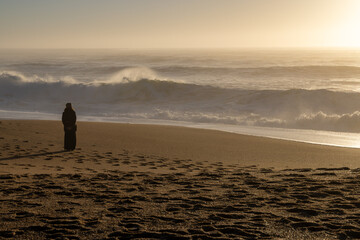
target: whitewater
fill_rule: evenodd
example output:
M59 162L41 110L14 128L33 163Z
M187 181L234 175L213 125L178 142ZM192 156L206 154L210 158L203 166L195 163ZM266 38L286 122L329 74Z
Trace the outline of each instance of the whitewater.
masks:
M59 119L66 102L72 102L80 119L84 121L101 121L160 124L205 128L254 135L341 146L360 147L360 51L352 49L322 49L234 50L110 50L0 50L0 118L15 119Z

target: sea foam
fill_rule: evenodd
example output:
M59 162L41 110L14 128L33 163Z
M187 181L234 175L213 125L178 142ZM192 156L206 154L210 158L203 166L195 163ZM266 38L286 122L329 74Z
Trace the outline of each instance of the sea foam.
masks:
M157 76L156 72L147 68L129 68L118 71L107 79L97 79L90 81L80 81L71 76L57 77L50 76L42 77L35 75L27 76L21 72L11 71L1 71L0 76L0 109L9 110L42 112L55 114L61 112L65 102L72 102L80 115L106 117L113 119L120 118L170 120L198 123L207 123L230 124L234 125L325 130L349 132L360 132L360 93L354 92L341 92L322 89L313 90L305 89L271 90L254 90L234 88L223 88L214 86L174 81Z

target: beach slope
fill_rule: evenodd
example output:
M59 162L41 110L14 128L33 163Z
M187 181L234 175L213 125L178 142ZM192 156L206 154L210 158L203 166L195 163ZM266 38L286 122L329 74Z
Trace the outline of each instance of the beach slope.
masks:
M78 122L78 150L63 152L63 129L60 121L0 120L0 238L19 239L191 239L313 239L321 238L332 239L360 238L360 176L360 150L302 143L207 130L168 126Z

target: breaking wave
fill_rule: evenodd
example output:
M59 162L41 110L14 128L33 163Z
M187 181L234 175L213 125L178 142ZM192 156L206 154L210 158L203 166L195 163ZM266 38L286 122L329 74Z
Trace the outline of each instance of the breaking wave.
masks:
M132 118L155 119L207 123L211 123L308 129L350 132L360 132L360 93L352 92L337 92L326 90L311 90L301 89L279 90L260 90L232 89L178 82L159 78L154 71L144 68L126 68L106 79L94 80L90 82L79 81L70 76L60 78L32 76L26 76L18 72L4 71L0 73L0 109L11 110L56 113L61 112L65 102L72 102L80 115L99 116L113 118L127 117Z

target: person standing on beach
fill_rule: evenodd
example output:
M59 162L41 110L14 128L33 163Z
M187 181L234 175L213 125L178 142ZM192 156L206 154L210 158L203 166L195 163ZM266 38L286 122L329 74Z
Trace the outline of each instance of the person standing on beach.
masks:
M76 132L77 128L76 121L76 114L73 108L72 107L71 103L67 103L63 113L62 116L62 122L64 126L65 137L64 138L64 150L69 151L71 151L75 149L76 145Z

